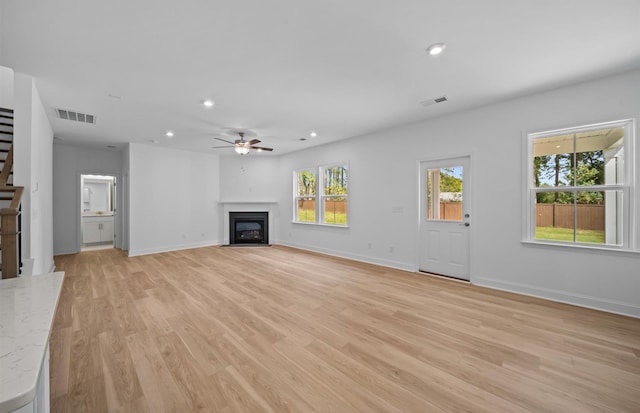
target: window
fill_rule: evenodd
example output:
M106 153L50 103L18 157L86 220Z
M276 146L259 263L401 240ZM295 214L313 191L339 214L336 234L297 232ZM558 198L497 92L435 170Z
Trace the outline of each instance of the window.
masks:
M340 163L333 165L302 169L294 172L294 222L346 226L348 222L348 191L349 169L347 164Z
M348 168L344 165L321 168L324 173L324 184L322 196L322 210L323 223L337 225L347 225L347 198Z
M633 121L621 121L528 135L528 233L526 238L531 241L548 243L630 249L631 186L630 172L632 163Z
M307 222L316 223L316 173L315 169L306 169L306 170L295 171L295 186L296 190L295 203L295 216L294 221L299 222Z

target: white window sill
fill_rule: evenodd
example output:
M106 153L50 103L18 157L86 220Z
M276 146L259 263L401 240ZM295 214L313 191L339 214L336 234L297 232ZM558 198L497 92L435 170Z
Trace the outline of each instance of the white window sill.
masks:
M583 244L579 244L556 242L549 242L534 240L522 240L521 244L528 246L539 247L549 249L560 249L578 251L591 252L595 251L607 254L636 255L640 254L640 251L636 250L626 249L622 247L608 246Z
M292 224L306 225L315 226L331 227L340 228L349 228L349 226L347 225L330 224L320 223L308 222L304 222L292 221Z

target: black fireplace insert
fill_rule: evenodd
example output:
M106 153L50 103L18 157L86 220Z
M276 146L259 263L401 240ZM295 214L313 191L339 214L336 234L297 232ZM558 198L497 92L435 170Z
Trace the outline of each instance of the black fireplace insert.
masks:
M229 242L231 245L236 244L268 244L268 212L229 212Z

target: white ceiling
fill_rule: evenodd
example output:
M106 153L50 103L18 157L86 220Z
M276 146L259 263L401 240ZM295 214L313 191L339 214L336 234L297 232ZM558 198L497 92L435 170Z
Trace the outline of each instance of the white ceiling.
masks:
M640 67L640 0L324 0L320 1L288 0L185 1L131 0L92 1L82 0L0 0L0 65L34 76L57 138L73 143L103 146L157 140L157 145L226 154L230 150L209 149L218 143L211 138L229 129L248 129L279 154L514 97ZM96 115L96 126L57 119L53 108L67 109ZM424 49L434 42L446 42L446 53L434 59ZM423 108L420 101L446 95L449 101ZM207 97L217 102L213 108L205 109L200 102ZM163 136L168 129L176 133L172 140ZM319 134L315 139L308 136L312 130Z

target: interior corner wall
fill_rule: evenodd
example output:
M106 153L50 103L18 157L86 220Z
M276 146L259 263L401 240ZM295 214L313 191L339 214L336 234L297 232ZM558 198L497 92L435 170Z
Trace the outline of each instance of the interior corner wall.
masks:
M123 204L121 213L122 221L122 249L128 251L130 247L129 237L130 237L130 183L130 146L128 143L123 152L122 184L121 187Z
M640 119L640 70L622 74L482 107L281 156L279 185L280 243L413 271L418 269L419 246L416 241L419 222L418 201L418 166L420 161L465 154L471 154L471 239L470 262L471 282L475 284L640 317L640 254L605 251L532 246L521 243L522 235L524 177L522 153L525 133L631 118ZM349 228L340 228L294 223L284 217L293 217L292 186L292 170L338 161L350 161L349 212ZM640 136L636 136L636 163L640 166ZM640 221L636 220L629 228L638 237ZM640 210L640 191L636 191L635 207ZM640 183L640 168L636 168L635 181Z
M67 254L80 252L82 244L80 222L81 211L80 204L80 174L99 174L116 176L116 191L115 244L118 248L122 247L124 237L128 230L123 224L123 216L126 212L123 207L126 201L122 199L125 193L120 182L123 170L124 158L124 152L120 151L71 145L56 142L53 146L53 246L55 255Z
M50 272L54 267L53 257L52 172L52 156L53 132L33 78L23 74L15 73L14 81L14 184L24 187L22 203L22 259L24 276Z
M129 240L129 255L132 256L219 244L219 159L217 155L164 148L148 145L130 143L129 148L129 219L130 223Z

